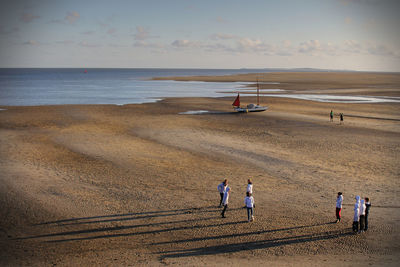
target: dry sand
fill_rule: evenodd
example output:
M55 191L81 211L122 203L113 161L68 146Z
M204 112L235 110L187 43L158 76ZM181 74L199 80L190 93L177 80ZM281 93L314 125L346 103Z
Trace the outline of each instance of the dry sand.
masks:
M233 114L231 107L232 98L176 98L150 104L118 106L111 105L20 107L1 107L0 116L0 166L1 266L38 266L59 265L63 266L118 265L136 266L173 264L202 266L229 265L315 266L330 265L353 266L357 265L396 266L400 259L400 174L400 107L399 103L383 104L338 104L265 97L261 100L271 108L265 113ZM364 234L351 234L354 198L356 194L371 197L370 229ZM331 79L314 74L287 74L278 74L273 80L279 82L304 78L310 87L292 82L293 90L311 88L323 78L330 89L343 89L341 84L348 74L334 74ZM226 219L220 218L219 197L216 187L224 178L228 178L232 191ZM246 212L242 207L248 177L254 180L255 222L247 223ZM342 223L334 224L336 194L339 190L345 194ZM398 75L391 74L390 85L379 84L399 96ZM351 88L363 88L366 76L352 75ZM337 115L334 122L329 122L330 109L345 114L344 124L340 126ZM208 110L216 113L198 115L178 115L188 110ZM242 102L254 102L253 98L243 97Z

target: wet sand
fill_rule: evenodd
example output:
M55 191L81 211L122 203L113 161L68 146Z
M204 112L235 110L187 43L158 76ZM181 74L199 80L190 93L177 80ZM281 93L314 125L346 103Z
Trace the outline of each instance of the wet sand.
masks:
M376 266L396 266L400 259L400 186L400 107L399 103L357 104L323 103L282 98L262 97L262 102L270 107L267 112L242 114L232 112L232 97L220 98L173 98L150 104L117 106L110 105L19 107L1 107L0 115L1 243L0 266L93 265L124 265L131 266L172 264L201 266L230 265L319 266L324 265L359 266L371 263ZM355 194L370 197L372 205L368 232L354 235L351 230ZM248 224L243 202L248 177L253 179L256 205L254 222ZM232 189L227 218L220 218L219 197L216 187L226 177ZM343 221L335 225L335 199L338 191L344 192ZM393 76L390 85L380 85L399 95L400 87ZM182 115L178 113L205 109L212 113L197 115ZM335 76L325 88L343 89ZM293 90L315 87L311 78L307 85L293 85ZM352 77L353 88L363 88L364 79L356 86L357 77ZM280 74L282 80L270 79L283 83L294 76ZM344 124L339 125L338 112L344 112ZM332 108L335 113L335 120L329 123L329 113ZM256 101L251 97L242 97L243 104Z

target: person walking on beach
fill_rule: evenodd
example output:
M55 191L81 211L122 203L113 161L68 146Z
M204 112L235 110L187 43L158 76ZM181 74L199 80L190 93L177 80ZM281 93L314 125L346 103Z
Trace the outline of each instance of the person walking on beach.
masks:
M336 223L340 222L341 220L341 214L343 199L342 192L338 192L338 194L336 202Z
M365 220L364 231L367 231L368 229L368 218L369 212L371 205L371 204L368 197L366 197L365 200L365 207L366 205L365 214Z
M248 185L247 183L246 193L254 194L253 193L253 184L251 180L252 179L248 179ZM242 208L246 208L246 204L245 206Z
M223 206L222 205L222 203L224 195L228 180L226 179L220 184L219 184L217 188L219 193L220 193L220 202L219 207Z
M248 222L254 221L254 203L254 199L251 193L250 192L246 192L246 196L244 200L245 205L247 209Z
M330 113L330 121L333 122L333 110L331 110Z
M223 219L224 217L225 219L225 213L228 207L228 204L230 192L230 188L227 184L226 186L226 189L224 193L223 201L222 203L224 207L221 213Z
M249 192L247 193L253 194L253 185L251 179L248 179L248 182L246 192Z
M344 123L343 122L343 113L340 113L340 124Z
M356 201L354 208L354 212L353 225L352 230L353 228L353 232L357 233L358 231L359 224L360 210L360 196L356 195L358 196L355 197Z
M366 208L365 201L366 200L362 199L360 205L360 217L359 222L360 226L359 229L359 233L364 232L365 222L365 214Z

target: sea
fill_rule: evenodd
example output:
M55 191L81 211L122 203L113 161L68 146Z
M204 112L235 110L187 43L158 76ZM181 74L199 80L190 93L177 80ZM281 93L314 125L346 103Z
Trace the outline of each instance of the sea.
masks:
M0 106L26 106L49 105L80 104L113 104L118 105L154 102L167 97L213 97L224 96L228 92L244 86L247 83L223 82L183 82L164 80L152 80L153 77L208 75L225 75L247 73L263 72L262 70L214 69L74 69L29 69L16 68L12 69L0 69Z
M51 105L80 104L110 104L119 105L155 102L168 97L211 97L234 96L236 92L244 89L250 84L243 82L203 82L191 81L187 82L164 80L152 80L153 77L184 76L214 76L251 73L261 73L281 71L286 71L281 69L155 69L91 69L71 68L67 69L55 68L44 69L36 68L32 69L26 68L0 68L0 106L28 106ZM273 94L268 95L268 91L263 90L262 95L280 97L292 97L316 101L331 102L354 102L358 103L369 102L392 101L386 98L374 99L370 97L353 99L342 99L337 97L320 95L315 96L309 95L302 95L276 94L276 90L272 89Z

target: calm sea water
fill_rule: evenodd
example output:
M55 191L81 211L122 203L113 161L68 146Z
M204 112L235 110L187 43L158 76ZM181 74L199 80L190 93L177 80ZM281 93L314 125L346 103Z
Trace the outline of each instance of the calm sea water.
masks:
M120 105L132 103L140 103L153 102L166 97L214 97L227 95L220 92L228 92L241 87L247 83L184 82L168 81L154 81L149 79L153 77L202 75L225 75L243 73L265 72L265 70L248 69L244 70L200 69L87 69L87 74L84 69L0 69L0 105L7 106L79 104L115 104Z
M121 105L125 104L154 102L166 97L213 97L235 95L227 92L240 91L249 83L221 82L187 82L165 81L152 81L151 77L180 76L205 75L225 75L245 73L253 73L281 71L286 71L281 69L156 69L87 69L86 74L84 69L0 69L0 106L25 106L48 105L77 104L112 104ZM400 98L396 97L346 96L337 96L317 94L296 94L284 92L269 94L268 90L263 90L262 95L273 97L287 97L324 102L361 103L396 102L400 102Z

